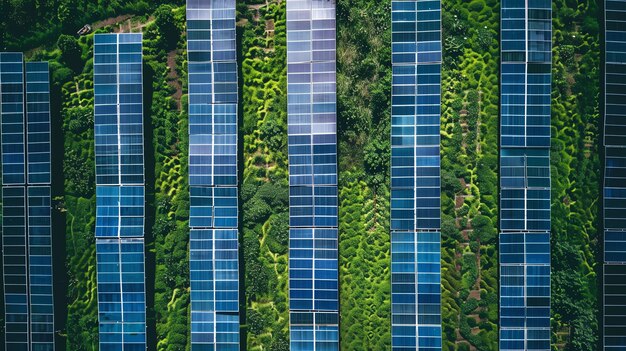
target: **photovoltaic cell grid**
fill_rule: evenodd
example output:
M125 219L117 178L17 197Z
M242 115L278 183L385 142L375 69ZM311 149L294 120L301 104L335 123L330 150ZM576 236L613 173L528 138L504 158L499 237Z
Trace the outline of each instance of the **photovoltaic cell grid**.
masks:
M500 201L500 350L550 350L550 145L551 59L551 2L547 0L503 0L501 10L501 100Z
M5 314L5 350L28 350L29 332L29 314L27 250L26 207L25 186L12 186L3 188L2 195L2 225L3 257Z
M49 67L47 62L30 62L26 64L26 92L27 150L28 184L50 184L51 180L51 144L50 123L50 90Z
M290 324L290 343L292 351L339 350L338 311L338 223L336 107L336 41L335 0L287 0L288 137L290 202L289 282Z
M23 57L21 53L0 53L0 79L1 87L0 91L2 119L2 182L3 186L12 185L24 185L26 181L25 176L25 152L26 146L24 116L25 109L24 102L24 68Z
M626 221L624 214L626 210L626 73L626 0L605 0L605 98L604 135L605 157L604 180L604 321L603 346L606 351L626 350Z
M392 5L392 75L391 189L392 314L392 351L420 350L425 351L442 350L441 307L440 220L440 125L441 103L441 1L393 0Z
M190 265L191 287L191 343L193 351L239 351L240 336L239 327L238 212L237 142L237 107L238 99L235 16L235 0L187 0L187 32L189 84L189 169L190 199Z
M96 241L100 351L137 351L146 349L146 321L144 239L144 207L145 195L144 178L142 60L142 34L95 34L94 39L94 99L96 170Z
M0 111L2 115L3 205L2 230L4 274L6 350L54 350L54 330L52 272L50 166L50 120L49 75L47 62L29 62L24 65L22 53L0 53Z

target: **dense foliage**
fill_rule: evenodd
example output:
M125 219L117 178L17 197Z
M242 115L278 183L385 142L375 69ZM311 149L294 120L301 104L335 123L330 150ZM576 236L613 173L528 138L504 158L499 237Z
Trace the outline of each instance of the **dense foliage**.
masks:
M0 46L15 50L29 50L27 58L49 60L51 65L55 136L64 150L58 158L65 180L54 192L60 196L55 216L64 221L67 287L58 288L67 300L67 319L58 322L63 347L68 350L96 350L98 345L94 226L95 206L93 129L92 35L76 38L73 34L86 22L92 22L95 31L144 31L144 73L147 207L146 211L148 338L157 342L150 350L189 350L188 230L186 61L183 1L109 0L10 0L1 3ZM444 350L497 350L498 270L497 246L498 206L499 2L495 0L443 0L443 24L444 47L442 114L442 269ZM341 330L342 350L388 350L390 346L389 142L390 126L390 0L337 0L337 74L339 153ZM285 0L249 0L237 2L240 82L240 161L242 340L245 350L288 351L288 213ZM599 46L598 3L594 1L554 0L553 130L552 137L553 349L583 351L596 349L598 341L598 317L599 137Z

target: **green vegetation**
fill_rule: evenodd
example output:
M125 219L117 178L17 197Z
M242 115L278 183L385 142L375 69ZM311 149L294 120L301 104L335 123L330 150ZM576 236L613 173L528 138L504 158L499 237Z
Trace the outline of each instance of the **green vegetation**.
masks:
M288 225L288 206L286 84L286 3L279 1L248 1L246 5L241 3L237 6L239 18L238 26L241 39L240 64L242 87L241 105L243 122L240 127L243 138L243 184L240 191L242 203L242 239L245 282L245 317L242 337L247 343L247 350L289 351L288 334Z
M599 42L598 3L590 0L583 1L558 0L553 3L554 13L553 32L554 48L553 83L551 172L552 176L552 287L553 342L558 349L581 351L595 349L600 343L598 314L600 301L598 285L601 266L598 255L600 235L599 210L600 165L599 152L599 65L600 61Z
M390 116L391 68L390 1L350 0L339 0L337 4L337 65L339 180L339 229L341 334L342 350L389 350L391 343L391 293L389 215Z
M450 0L443 3L442 23L444 42L444 59L442 81L442 244L443 309L444 331L444 350L458 350L469 349L469 345L478 350L496 350L498 337L498 266L496 241L498 217L498 178L497 173L499 120L498 115L499 94L498 85L499 49L497 43L499 8L496 1L475 0L470 2L459 0Z
M97 307L94 236L95 208L93 124L92 35L77 38L72 35L86 22L93 22L94 31L144 31L144 72L147 205L146 235L149 340L157 340L151 350L189 350L188 215L186 61L183 1L116 0L112 1L14 0L0 4L0 46L15 50L29 50L27 58L50 60L53 104L60 110L52 115L62 139L63 197L59 206L66 221L67 319L60 326L66 350L98 350ZM497 350L498 309L498 138L499 2L495 0L443 0L443 27L444 41L442 129L442 265L444 350ZM343 351L390 349L389 141L390 127L390 0L337 0L337 74L339 150L341 333ZM240 82L241 215L242 337L248 351L288 351L288 213L285 0L246 0L237 2ZM598 272L599 122L598 99L599 73L598 4L594 1L554 0L553 127L552 131L553 227L553 349L583 351L594 350L598 343Z

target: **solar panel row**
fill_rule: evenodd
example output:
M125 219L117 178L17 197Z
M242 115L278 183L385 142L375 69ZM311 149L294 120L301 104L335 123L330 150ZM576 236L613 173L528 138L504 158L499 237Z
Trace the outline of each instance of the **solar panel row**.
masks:
M501 5L501 48L500 193L500 350L550 350L550 175L551 31L551 2L547 0L503 0Z
M22 53L0 53L0 113L2 117L2 233L5 312L5 350L54 350L54 330L52 272L52 255L50 165L50 101L49 70L47 62L31 62L24 64Z
M144 242L145 202L143 139L142 34L95 34L94 39L94 98L96 177L96 244L100 351L137 351L146 349L146 312Z
M605 30L604 141L604 223L604 326L603 343L605 351L626 350L626 219L624 215L626 211L626 73L626 0L605 0Z
M442 349L441 305L440 226L441 216L440 171L441 64L442 58L441 24L441 1L392 0L392 56L391 205L392 351L424 350L433 351Z
M336 41L335 0L288 0L287 5L287 42L288 144L290 199L289 282L290 324L290 343L292 351L339 350L338 253L337 143L336 126Z
M191 318L191 341L192 351L239 351L239 281L238 256L237 105L238 101L235 12L235 0L187 0L187 23L189 102L189 138L190 236Z

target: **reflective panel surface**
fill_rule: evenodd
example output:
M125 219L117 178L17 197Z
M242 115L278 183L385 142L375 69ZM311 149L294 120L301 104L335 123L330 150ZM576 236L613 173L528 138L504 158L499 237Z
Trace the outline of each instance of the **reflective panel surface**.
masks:
M288 143L290 196L289 287L290 321L290 345L292 351L339 350L338 309L338 229L336 103L336 48L335 0L287 0L287 39Z
M441 216L440 146L441 86L442 43L441 38L441 1L392 0L392 29L391 164L391 207L392 339L392 351L433 351L442 349L441 304L440 226Z
M626 0L605 0L605 20L604 109L604 182L603 186L604 236L604 321L603 346L605 351L626 350L626 154Z
M552 5L549 0L503 0L501 5L501 33L500 150L500 317L500 350L550 350L550 180L551 75Z
M239 319L238 212L237 140L238 131L237 114L238 95L235 16L235 0L187 0L187 34L189 94L189 138L190 238L191 318L191 351L238 351L240 346Z
M94 99L96 171L96 240L100 350L105 351L131 350L142 351L146 349L146 305L144 227L145 216L144 153L143 142L142 33L127 34L95 34L94 39Z

